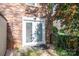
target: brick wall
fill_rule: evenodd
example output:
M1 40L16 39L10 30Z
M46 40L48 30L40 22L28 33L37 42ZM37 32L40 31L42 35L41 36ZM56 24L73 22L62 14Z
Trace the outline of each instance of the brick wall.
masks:
M6 18L8 23L7 34L7 39L8 43L7 41L8 47L6 48L13 49L17 47L21 47L21 42L22 38L21 40L22 36L22 17L25 16L32 16L41 17L46 15L47 13L47 11L45 5L43 6L45 7L41 6L39 7L29 6L26 4L16 3L18 4L10 3L0 3L0 11L5 18Z

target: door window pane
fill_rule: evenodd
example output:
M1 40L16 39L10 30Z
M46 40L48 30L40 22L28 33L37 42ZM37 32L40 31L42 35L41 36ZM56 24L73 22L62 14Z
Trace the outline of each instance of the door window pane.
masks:
M32 42L32 23L26 23L26 42Z
M36 28L37 32L36 30L37 39L37 43L39 41L42 41L42 23L39 22L37 25L37 30Z

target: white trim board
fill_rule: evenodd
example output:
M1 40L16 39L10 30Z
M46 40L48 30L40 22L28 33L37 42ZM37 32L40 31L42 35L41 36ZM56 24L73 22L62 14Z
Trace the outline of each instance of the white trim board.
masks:
M46 43L45 40L45 19L43 18L44 19L40 18L30 17L23 17L22 26L22 46L29 46L27 45L32 46L33 46L41 44L45 44ZM32 42L26 43L26 23L33 23L33 22L41 23L40 22L42 23L42 41L40 42ZM36 21L33 20L36 19ZM35 25L35 23L34 23L34 27ZM34 29L34 28L33 27L33 29Z

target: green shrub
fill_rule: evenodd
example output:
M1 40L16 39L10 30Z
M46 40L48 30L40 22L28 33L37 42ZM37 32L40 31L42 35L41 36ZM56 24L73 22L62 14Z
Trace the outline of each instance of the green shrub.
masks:
M57 48L56 51L57 54L61 56L75 56L76 54L76 52L74 51L69 50L71 51L69 51L62 48ZM79 55L79 54L78 53L78 55Z
M21 53L22 56L40 56L41 53L37 50L29 50L26 52Z
M79 55L79 53L76 52L79 45L79 37L77 36L68 35L63 32L65 30L61 31L64 33L61 34L60 35L55 27L53 27L54 31L53 29L54 37L55 38L51 41L54 41L54 45L56 49L57 54L61 56L68 56L66 55L70 56ZM75 49L75 50L74 51L74 49Z
M61 48L57 48L59 49L56 49L57 54L61 56L65 56L68 55L67 51Z
M52 28L53 33L57 33L58 31L58 30L54 25Z

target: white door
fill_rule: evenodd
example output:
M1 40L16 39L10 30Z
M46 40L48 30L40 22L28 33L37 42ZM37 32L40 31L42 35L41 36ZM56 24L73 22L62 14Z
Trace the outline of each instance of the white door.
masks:
M33 46L41 44L45 44L45 22L43 21L36 21L30 20L27 20L23 21L23 35L24 33L23 38L23 46L29 45L27 46Z

